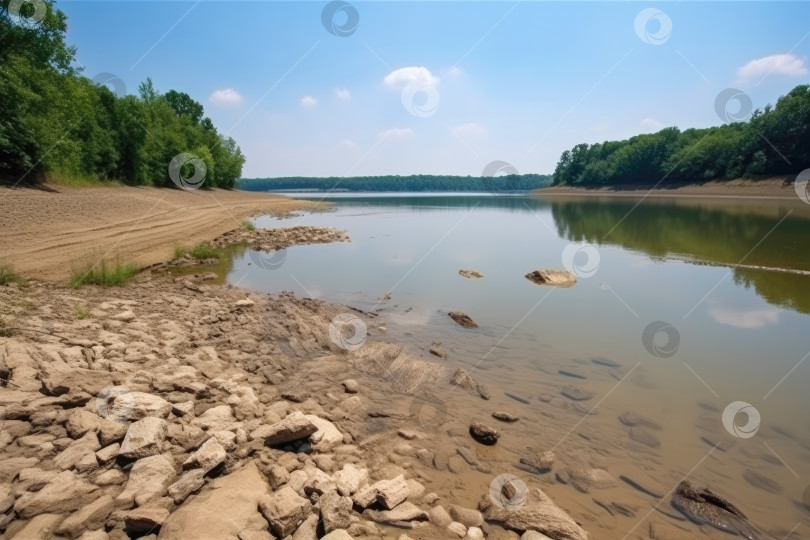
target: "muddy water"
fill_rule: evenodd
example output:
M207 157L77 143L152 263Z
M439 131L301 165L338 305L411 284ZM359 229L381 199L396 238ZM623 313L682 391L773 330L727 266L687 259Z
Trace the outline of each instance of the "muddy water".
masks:
M507 471L544 490L597 538L650 538L650 522L657 538L721 538L727 535L674 518L668 494L685 477L702 482L731 499L765 534L777 538L810 538L810 420L807 416L810 361L810 277L802 272L810 271L810 208L800 203L774 201L662 200L658 201L550 199L457 195L335 196L335 211L282 220L257 218L256 226L327 225L349 230L352 243L296 247L271 255L238 251L225 269L228 282L260 291L288 290L377 312L391 340L407 343L410 354L439 361L451 372L464 366L494 394L488 402L446 385L431 390L438 414L453 419L462 441L466 424L479 419L499 428L504 433L496 447L474 446L489 472L465 472L462 490L453 474L436 475L430 488L473 506L496 474ZM556 453L555 471L605 467L617 480L617 485L584 493L555 479L555 473L535 475L515 467L526 448ZM563 268L566 264L579 275L579 283L567 290L536 286L522 276L537 268ZM740 412L726 430L722 413L734 402L748 403L761 419L746 428L748 417ZM466 311L479 325L479 329L462 329L447 316L448 311ZM488 416L497 409L521 416L517 424L501 424ZM599 503L621 502L631 509L632 516L611 515ZM643 493L619 479L621 474L664 496L660 499ZM432 341L441 341L449 359L441 361L427 353ZM482 280L468 280L458 275L459 268L484 272ZM576 401L561 394L568 385L590 398ZM423 411L413 426L430 431L430 413Z

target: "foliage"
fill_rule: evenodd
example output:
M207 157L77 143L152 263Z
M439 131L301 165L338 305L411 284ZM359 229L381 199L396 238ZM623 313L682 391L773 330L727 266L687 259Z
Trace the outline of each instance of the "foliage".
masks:
M256 229L255 225L251 222L246 220L241 224L242 228L243 228L248 231L253 231Z
M0 286L6 285L12 283L25 284L25 280L18 275L10 265L4 264L0 266Z
M91 263L75 268L72 272L68 284L71 287L76 288L86 285L97 285L111 287L116 286L118 287L126 285L138 271L137 265L117 262L113 263L109 263L102 259L100 262Z
M324 178L302 177L288 177L253 179L244 179L239 181L238 188L249 191L288 190L310 189L336 191L390 191L413 192L425 191L480 192L497 190L510 191L526 191L550 185L551 175L526 174L491 178L485 177L463 176L421 175L401 176L332 177Z
M810 167L810 85L800 85L778 100L776 106L755 111L749 121L702 129L688 129L682 132L677 127L670 127L653 134L639 135L623 141L608 141L591 145L581 144L563 152L556 167L553 178L554 185L597 187L602 185L659 184L664 188L668 184L753 177L767 175L789 175Z
M182 247L181 246L175 247L174 253L175 259L179 259L187 254L194 258L199 260L210 259L223 259L226 257L225 252L222 248L216 247L206 243L200 243L192 248Z
M245 159L235 141L218 133L210 119L203 117L203 106L184 93L170 90L164 94L158 93L149 78L139 86L139 95L118 96L109 89L81 75L73 65L76 49L66 44L67 16L56 8L53 0L45 0L47 14L39 25L18 25L8 12L9 0L0 0L0 34L2 41L0 52L0 178L14 182L46 179L53 175L58 178L79 178L83 184L99 181L119 180L128 183L167 186L174 185L168 174L169 163L178 154L189 151L204 160L208 169L205 185L231 189L240 176Z
M79 305L77 304L74 308L73 312L74 316L77 320L83 320L88 318L92 315L86 305Z

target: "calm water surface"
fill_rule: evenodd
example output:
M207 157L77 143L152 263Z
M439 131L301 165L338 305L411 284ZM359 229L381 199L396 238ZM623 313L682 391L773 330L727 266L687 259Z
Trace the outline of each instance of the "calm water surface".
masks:
M425 358L431 341L442 341L448 353L448 369L466 365L494 393L485 410L505 408L525 418L518 433L503 436L504 448L554 449L560 462L607 466L613 475L628 474L667 494L686 474L729 496L759 527L778 538L810 538L810 490L810 421L808 417L810 365L810 277L810 239L810 207L789 201L690 199L626 199L499 197L480 195L329 195L335 210L282 220L266 217L255 219L257 227L304 225L332 226L349 231L351 243L293 247L280 254L238 253L228 267L227 282L258 291L288 291L379 312L392 340L401 340ZM637 500L624 483L598 497L635 503L637 518L609 518L592 510L590 498L568 487L547 488L598 538L623 538L656 501ZM572 261L580 273L596 270L568 289L536 286L523 277L532 270L564 268L563 251L571 244L582 247ZM737 400L752 405L760 414L759 428L752 437L733 437L722 425L722 411ZM618 416L629 411L652 418L657 425L643 429L661 444L636 441ZM664 527L661 537L724 536L658 514ZM465 311L481 326L476 330L463 330L446 315L451 311ZM567 384L594 396L578 403L559 396ZM458 269L478 269L487 277L472 282L458 275ZM644 342L645 329L658 322L669 325ZM621 365L614 369L592 362L603 357ZM529 398L529 406L510 399L507 392ZM647 531L635 530L630 537L646 538ZM746 425L746 414L737 415L737 425ZM561 375L560 369L585 378Z

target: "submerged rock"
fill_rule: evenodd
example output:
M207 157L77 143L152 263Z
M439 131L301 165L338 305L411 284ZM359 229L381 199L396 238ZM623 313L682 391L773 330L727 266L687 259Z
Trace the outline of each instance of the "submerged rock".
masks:
M755 540L759 537L754 526L743 513L730 502L707 487L694 484L688 480L684 480L677 487L671 502L672 506L698 525L707 524L721 530L742 536L750 540Z
M492 417L498 420L509 423L513 423L518 421L520 417L518 417L506 412L497 411L492 413Z
M458 271L458 274L468 279L480 279L486 276L482 273L475 270L465 270L463 269Z
M491 396L487 387L483 384L477 381L465 370L459 367L451 378L451 384L470 390L479 394L484 399L488 400Z
M495 444L500 436L496 430L490 427L480 423L472 423L469 428L469 432L473 439L482 444L491 446Z
M582 401L591 399L593 396L589 393L578 388L571 386L565 386L561 391L562 395L576 401Z
M473 321L470 316L465 313L461 312L450 312L449 315L456 323L465 328L478 328L478 324Z
M524 276L535 284L561 287L565 288L570 287L577 283L576 275L566 270L534 270Z

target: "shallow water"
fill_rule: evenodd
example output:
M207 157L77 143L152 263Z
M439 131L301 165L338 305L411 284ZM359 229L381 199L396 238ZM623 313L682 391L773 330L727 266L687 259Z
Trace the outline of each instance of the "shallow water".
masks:
M556 452L560 466L605 466L616 477L623 473L666 494L685 476L707 484L736 503L758 526L776 538L810 538L810 421L807 417L810 343L810 274L810 233L810 208L798 202L701 199L538 199L522 196L389 194L381 195L330 195L334 211L279 220L265 216L254 221L260 227L303 225L335 226L349 231L351 243L294 247L274 255L239 249L225 267L227 282L258 291L286 290L371 311L378 310L392 340L408 343L413 353L426 357L431 341L443 341L448 372L463 364L494 394L490 403L455 392L439 398L465 422L480 407L486 422L492 410L505 409L523 417L517 425L497 425L505 433L489 457L495 462L517 462L513 453L529 447ZM675 520L652 510L657 501L623 484L585 495L546 476L528 483L541 486L597 538L649 537L643 517L651 511L661 538L724 537L721 533ZM724 409L737 400L752 405L762 418L753 436L735 437L721 423ZM523 277L533 269L561 269L567 265L580 276L577 285L566 289L536 286ZM617 418L627 410L650 417L657 425L646 429L661 445L651 446L630 438L630 428ZM592 499L623 501L636 506L635 517L609 516ZM464 330L446 315L449 311L465 311L481 326ZM569 384L594 396L576 403L559 393ZM484 272L482 280L468 280L458 275L460 268ZM766 476L774 485L763 486L750 471ZM592 361L604 358L621 365L614 369ZM506 397L505 392L529 399L528 405ZM735 425L744 426L748 417L738 413ZM670 510L667 496L658 508Z

